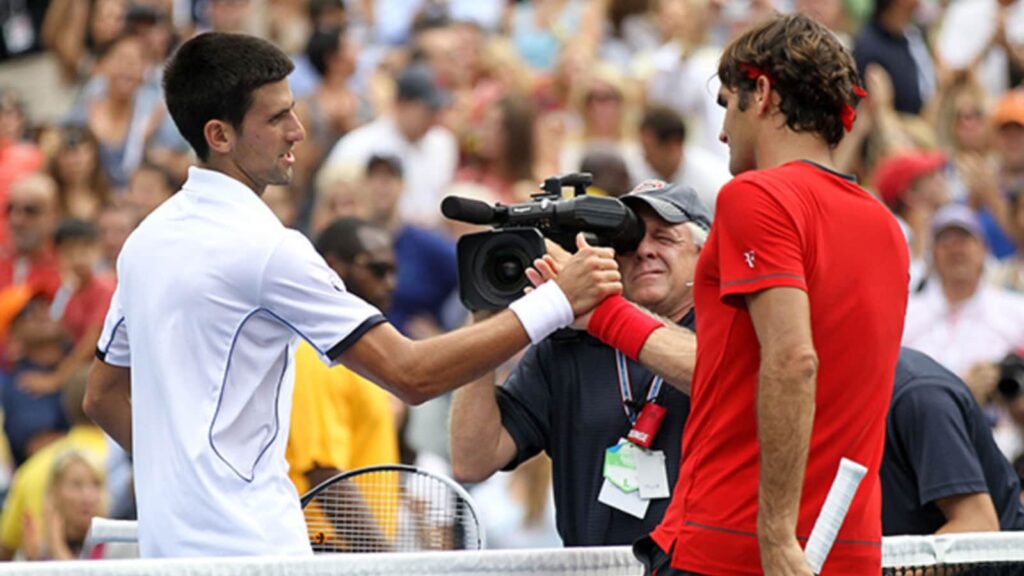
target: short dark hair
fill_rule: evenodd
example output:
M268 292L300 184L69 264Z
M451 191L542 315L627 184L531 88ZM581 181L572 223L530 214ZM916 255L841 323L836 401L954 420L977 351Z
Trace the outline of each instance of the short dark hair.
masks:
M372 229L387 233L382 227L369 221L354 217L343 217L335 220L322 231L318 236L315 243L316 250L322 257L333 256L345 262L353 262L356 256L367 251L359 232L364 229Z
M311 35L306 47L306 54L311 64L322 78L326 75L328 59L337 52L343 40L343 35L344 31L339 27L331 27L318 29Z
M242 34L208 32L197 36L184 43L171 58L165 68L163 86L168 109L179 131L203 161L208 160L209 150L204 133L205 124L214 119L222 120L239 129L242 120L252 105L254 91L265 85L283 80L290 74L295 66L282 51L266 40Z
M95 242L98 238L98 232L96 227L92 222L76 218L67 218L60 222L54 234L54 243L58 248L67 243L73 241L80 241Z
M659 143L664 144L670 141L684 142L686 137L686 127L680 115L672 109L665 106L653 105L646 110L640 124L640 130L650 132L655 136Z
M846 104L855 108L860 99L854 91L861 81L851 54L830 30L806 15L794 14L770 18L743 34L728 45L721 56L718 73L722 86L739 92L739 109L745 111L758 76L751 78L749 71L764 72L780 99L779 108L791 131L817 133L833 149L845 135L842 114Z

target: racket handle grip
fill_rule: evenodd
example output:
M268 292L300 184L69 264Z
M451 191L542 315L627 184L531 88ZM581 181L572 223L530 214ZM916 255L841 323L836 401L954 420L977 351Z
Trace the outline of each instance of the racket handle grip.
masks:
M805 556L808 564L815 574L820 574L822 568L841 527L856 492L867 471L867 467L848 459L842 458L836 475L820 513L816 520L805 548Z

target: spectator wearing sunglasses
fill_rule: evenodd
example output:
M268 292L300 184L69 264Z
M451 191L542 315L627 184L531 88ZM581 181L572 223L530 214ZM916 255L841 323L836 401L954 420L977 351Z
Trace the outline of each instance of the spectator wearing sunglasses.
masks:
M0 290L17 285L30 285L32 289L47 298L52 298L61 284L60 272L52 240L58 215L57 186L53 179L46 175L37 173L24 176L12 183L4 210L9 240L0 253Z
M289 441L286 453L290 468L289 475L300 495L342 471L373 465L399 463L398 438L392 406L393 396L342 365L327 367L308 343L302 342L297 349L295 359L295 388ZM383 310L388 309L395 288L396 272L394 251L389 233L377 225L355 218L348 217L334 220L316 238L316 248L328 264L340 277L349 291Z

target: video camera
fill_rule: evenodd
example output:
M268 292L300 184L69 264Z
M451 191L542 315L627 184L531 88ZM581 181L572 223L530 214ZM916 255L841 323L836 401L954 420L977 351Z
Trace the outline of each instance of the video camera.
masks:
M450 195L442 201L442 212L447 218L468 223L494 226L494 230L465 235L457 243L458 279L461 300L469 310L501 309L522 295L529 282L524 273L535 260L546 253L544 238L548 238L570 252L576 252L575 236L582 231L588 242L594 245L613 247L619 254L636 250L645 233L643 220L617 198L586 195L586 190L594 180L589 172L547 178L541 186L541 192L532 196L533 201L511 205L496 204L492 206L480 201ZM574 191L572 198L562 198L563 187L572 187Z

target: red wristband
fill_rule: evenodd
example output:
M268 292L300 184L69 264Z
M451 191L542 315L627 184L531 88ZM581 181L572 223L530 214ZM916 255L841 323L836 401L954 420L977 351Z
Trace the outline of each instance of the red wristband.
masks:
M642 347L652 332L663 325L661 321L643 312L620 295L607 298L595 308L588 325L588 332L606 344L622 352L632 359L637 360Z

